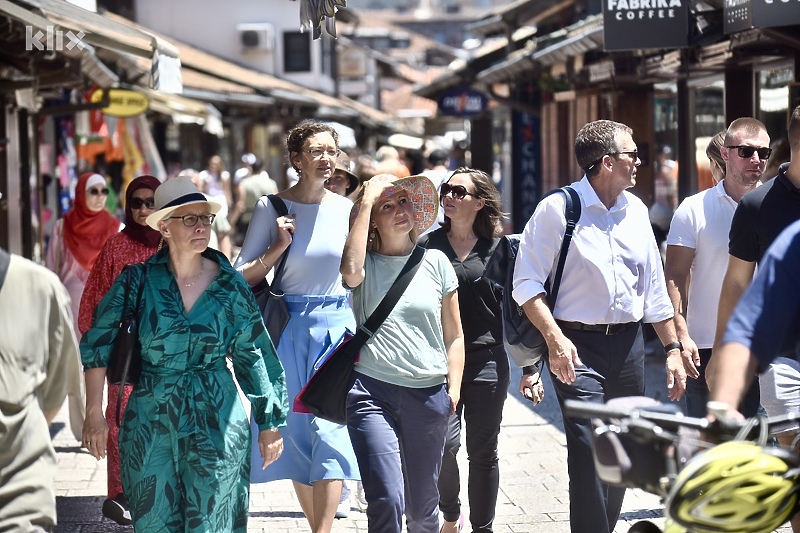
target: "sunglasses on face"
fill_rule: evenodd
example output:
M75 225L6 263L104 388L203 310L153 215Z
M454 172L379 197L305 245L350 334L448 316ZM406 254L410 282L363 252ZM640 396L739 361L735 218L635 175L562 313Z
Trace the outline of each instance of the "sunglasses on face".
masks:
M468 196L474 196L474 194L468 192L466 188L462 185L451 185L448 183L443 183L440 188L440 197L443 198L449 194L450 194L456 199L461 200Z
M212 214L204 214L202 215L191 215L177 216L167 217L167 219L181 219L184 226L189 227L195 227L199 221L205 226L210 226L213 222L216 216Z
M92 188L87 191L87 192L93 196L106 196L110 193L108 188L96 189L98 188Z
M737 149L737 153L740 158L748 159L752 157L754 153L758 153L759 159L764 160L768 159L772 152L772 149L767 147L762 147L760 148L751 146L739 145L733 146L726 146L726 148L731 149Z
M150 210L154 209L155 205L154 198L149 198L145 199L139 198L131 198L130 205L133 210L140 210L143 206Z

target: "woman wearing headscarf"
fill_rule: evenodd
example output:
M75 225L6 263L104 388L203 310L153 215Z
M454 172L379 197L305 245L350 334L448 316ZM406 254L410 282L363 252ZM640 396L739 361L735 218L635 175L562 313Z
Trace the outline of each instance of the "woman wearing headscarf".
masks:
M80 176L75 189L75 198L72 209L62 218L56 221L51 236L46 258L46 266L58 275L70 295L73 318L73 327L78 341L81 335L78 323L80 301L84 288L95 262L108 238L120 231L122 223L105 210L105 202L109 192L105 178L99 174L85 173ZM81 439L83 422L85 414L85 401L83 391L81 397L69 396L70 416L70 427L77 441Z
M148 226L159 230L168 245L142 264L133 265L131 276L119 276L98 305L93 324L80 343L87 388L87 428L82 442L97 460L106 456L108 427L102 411L103 386L114 343L119 331L119 318L126 311L126 292L135 295L142 289L138 305L141 375L132 393L121 426L119 441L122 481L135 531L182 532L246 533L248 513L251 433L249 422L236 387L237 381L249 400L257 428L257 444L264 468L282 454L282 441L278 428L284 424L288 409L284 373L248 285L220 252L208 248L211 226L221 205L206 198L187 177L176 177L159 186L155 195L155 211L147 217ZM236 381L227 366L230 358Z
M161 237L159 232L146 225L146 218L155 211L154 194L161 181L152 176L144 175L136 178L127 186L125 198L125 226L121 232L109 238L100 253L86 283L80 305L78 324L81 335L90 329L95 309L97 305L126 265L143 262L156 253ZM110 424L108 436L108 456L107 467L108 495L102 506L103 515L119 524L131 525L130 515L121 484L118 444L119 429L116 424ZM119 395L119 385L108 384L108 392L106 418L113 419L112 414L116 412ZM120 413L124 412L132 387L124 386ZM88 419L83 430L93 431L92 420Z

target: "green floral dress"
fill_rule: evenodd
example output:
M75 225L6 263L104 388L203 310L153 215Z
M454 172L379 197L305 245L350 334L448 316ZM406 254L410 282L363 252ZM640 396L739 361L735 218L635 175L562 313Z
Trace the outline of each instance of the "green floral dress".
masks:
M131 395L123 420L119 440L123 485L137 532L246 532L249 495L251 429L231 374L226 365L226 355L230 354L237 381L252 404L253 415L261 430L283 426L289 409L284 373L247 284L220 253L208 248L202 255L220 264L220 272L187 314L178 287L169 267L166 248L144 263L147 278L139 310L139 330L143 367L141 379ZM85 368L107 367L124 306L126 277L120 275L96 309L93 327L83 337L80 347ZM144 266L137 264L133 273L130 290L131 300L135 299Z

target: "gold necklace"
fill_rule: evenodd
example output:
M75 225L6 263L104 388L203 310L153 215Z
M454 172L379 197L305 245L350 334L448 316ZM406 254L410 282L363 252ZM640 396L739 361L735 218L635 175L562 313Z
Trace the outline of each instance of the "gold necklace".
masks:
M194 280L189 283L183 283L184 288L185 287L190 287L195 285L202 275L203 274L204 266L204 258L201 258L201 266L200 270L198 274L194 279Z

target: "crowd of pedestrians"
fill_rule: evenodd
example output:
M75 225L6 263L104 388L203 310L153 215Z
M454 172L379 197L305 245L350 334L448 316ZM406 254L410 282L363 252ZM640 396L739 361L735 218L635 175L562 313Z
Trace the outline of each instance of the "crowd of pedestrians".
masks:
M50 466L55 455L43 429L68 396L72 432L94 458L108 458L108 493L101 510L107 518L140 531L246 531L250 484L290 479L312 532L329 532L336 518L347 517L353 490L374 532L448 533L493 531L500 476L498 439L511 368L503 343L502 290L482 275L502 235L505 215L493 179L482 170L452 164L443 150L404 154L386 145L372 159L340 150L337 132L329 124L305 119L286 132L286 155L294 179L282 190L255 154L243 154L241 168L231 174L216 155L201 172L189 169L162 183L152 176L138 176L123 191L124 224L105 210L109 187L102 174L86 173L78 179L72 209L55 224L46 256L52 275L0 250L0 301L4 310L16 290L30 289L20 324L3 321L0 347L46 369L33 380L5 357L2 376L21 376L0 394L0 423L12 429L0 435L0 523L50 530L56 519L47 475L22 501L5 488L19 486L40 467L10 470L21 460L14 443L26 438ZM632 193L641 161L632 128L607 119L587 123L577 134L573 151L584 176L573 185L582 207L564 264L558 298L552 306L547 297L567 224L564 196L552 194L540 203L525 226L514 271L513 297L547 343L542 376L550 376L558 399L602 403L614 397L644 395L645 324L651 324L663 346L669 399L680 400L686 391L689 415L704 416L709 395L750 416L761 406L773 415L800 405L800 371L795 352L797 305L786 297L796 285L796 220L800 219L800 107L792 114L788 135L792 159L762 186L771 149L765 126L753 118L738 118L710 141L707 151L716 185L682 201L669 221L665 264L645 204ZM312 376L319 355L346 332L361 329L392 287L410 269L410 280L389 314L361 349L346 402L346 424L294 411L291 403ZM626 489L603 483L594 469L590 421L564 416L572 533L612 533L618 519ZM135 386L105 383L122 318L133 312L138 318L138 347L143 369ZM286 304L289 319L281 334L270 338L252 290L268 280ZM463 513L458 455L463 435L467 454L469 517ZM522 384L540 402L544 388L526 370ZM18 344L27 327L38 327L40 343ZM37 503L36 512L10 515L5 510ZM793 432L781 436L782 444L796 445ZM767 373L744 394L758 370ZM752 289L744 295L758 265L762 265Z

